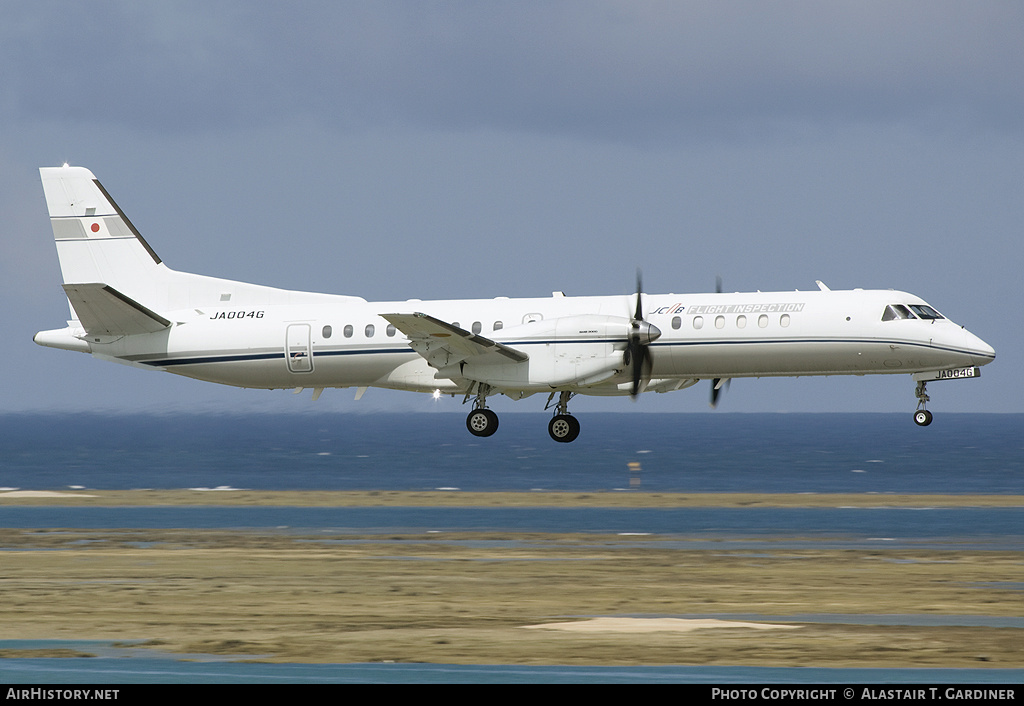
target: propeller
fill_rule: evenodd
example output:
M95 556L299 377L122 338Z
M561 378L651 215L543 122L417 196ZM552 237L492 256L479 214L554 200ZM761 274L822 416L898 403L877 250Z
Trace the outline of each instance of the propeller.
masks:
M719 396L723 390L728 390L731 378L716 378L712 380L712 384L710 402L710 407L713 409L717 407Z
M632 368L632 379L631 396L634 400L649 379L652 362L651 353L648 346L661 336L661 332L657 327L643 319L642 294L642 285L641 272L637 269L637 280L636 309L631 320L626 350L624 356L624 364Z
M710 407L713 409L717 407L719 396L723 389L727 390L731 380L730 378L713 378L712 383L710 402ZM715 290L716 294L721 294L723 290L723 284L721 275L716 275L716 283Z

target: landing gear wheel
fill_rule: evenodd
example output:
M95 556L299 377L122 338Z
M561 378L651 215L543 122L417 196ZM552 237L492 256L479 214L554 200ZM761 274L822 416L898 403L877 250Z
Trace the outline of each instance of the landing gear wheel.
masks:
M554 416L549 423L548 428L549 434L553 440L563 443L568 443L574 441L578 436L580 432L580 425L578 420L574 416L563 414L559 414Z
M480 437L486 437L494 434L498 427L498 417L491 409L475 409L467 417L466 424L469 431L474 435Z
M918 400L918 408L914 415L914 422L920 426L928 426L932 421L932 415L925 407L930 400L926 390L926 381L919 381L915 391L915 395Z

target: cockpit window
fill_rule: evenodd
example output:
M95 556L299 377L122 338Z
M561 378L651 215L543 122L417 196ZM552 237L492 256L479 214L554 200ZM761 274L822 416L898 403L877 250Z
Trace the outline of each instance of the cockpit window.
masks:
M892 304L887 306L883 312L882 321L886 321L908 319L919 319L930 320L943 319L944 317L928 305L912 305Z
M926 305L910 305L910 308L922 319L928 320L943 319L944 317L931 307Z
M899 304L894 304L886 307L882 316L882 321L887 321L901 319L912 319L917 318L906 306Z

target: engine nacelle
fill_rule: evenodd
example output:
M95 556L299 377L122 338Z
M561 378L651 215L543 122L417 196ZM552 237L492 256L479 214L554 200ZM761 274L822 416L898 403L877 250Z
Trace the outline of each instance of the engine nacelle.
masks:
M471 358L439 370L436 378L458 377L485 381L496 387L505 387L521 390L540 390L570 386L582 387L602 383L624 370L623 355L630 337L635 331L630 318L601 315L580 315L543 320L501 330L501 342L529 354L529 360L518 363L497 355ZM660 334L656 327L640 321L641 335L647 340L655 340Z

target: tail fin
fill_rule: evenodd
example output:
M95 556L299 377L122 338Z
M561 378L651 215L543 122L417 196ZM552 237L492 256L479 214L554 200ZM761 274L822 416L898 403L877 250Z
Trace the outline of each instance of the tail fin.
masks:
M40 174L65 284L105 284L140 301L149 299L154 287L166 271L160 259L90 171L86 168L66 166L55 168L40 168Z
M57 248L64 285L74 319L86 329L99 335L149 333L168 326L170 312L222 306L226 301L243 308L310 301L364 301L359 298L286 291L275 288L176 271L167 267L88 169L66 166L39 169Z

